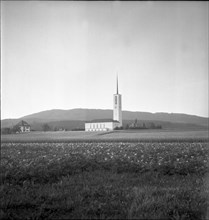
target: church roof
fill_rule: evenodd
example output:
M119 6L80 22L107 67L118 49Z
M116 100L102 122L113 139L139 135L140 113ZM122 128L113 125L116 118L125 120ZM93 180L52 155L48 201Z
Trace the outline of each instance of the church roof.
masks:
M21 120L16 126L31 126L25 121Z
M111 119L93 119L95 120L87 121L85 122L88 123L94 123L107 122L118 122L119 124L119 121Z

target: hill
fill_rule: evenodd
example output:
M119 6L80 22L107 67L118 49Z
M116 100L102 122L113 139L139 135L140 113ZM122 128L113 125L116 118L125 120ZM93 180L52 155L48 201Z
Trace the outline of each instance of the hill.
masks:
M37 130L41 130L43 123L49 123L50 126L54 128L56 127L60 128L61 127L70 130L77 128L84 128L85 121L96 119L108 118L112 118L113 110L89 109L77 109L67 110L55 109L53 110L49 110L25 116L18 119L5 119L1 121L1 128L7 127L11 127L18 123L20 120L24 120L28 122L32 127L32 129ZM123 121L124 125L136 119L142 122L147 123L151 121L155 123L163 126L163 128L177 128L204 129L208 128L208 118L191 115L186 114L170 113L157 113L141 112L123 111Z

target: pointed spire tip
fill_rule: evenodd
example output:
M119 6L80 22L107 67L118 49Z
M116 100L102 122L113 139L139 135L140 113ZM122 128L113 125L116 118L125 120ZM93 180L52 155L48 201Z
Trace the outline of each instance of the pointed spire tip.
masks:
M117 95L118 93L118 73L117 75Z

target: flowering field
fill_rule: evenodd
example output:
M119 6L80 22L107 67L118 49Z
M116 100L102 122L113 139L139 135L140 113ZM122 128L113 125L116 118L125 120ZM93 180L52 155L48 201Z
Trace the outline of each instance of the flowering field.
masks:
M206 185L208 173L208 159L209 153L208 142L202 141L191 142L186 141L174 142L160 142L103 142L99 143L95 142L51 143L2 143L1 150L1 197L2 201L1 214L4 218L72 218L137 218L202 219L206 219L208 202L207 200L208 190Z

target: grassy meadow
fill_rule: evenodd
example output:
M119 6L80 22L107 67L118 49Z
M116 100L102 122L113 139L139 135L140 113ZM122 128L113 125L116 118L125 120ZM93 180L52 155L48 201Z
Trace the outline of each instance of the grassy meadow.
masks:
M1 142L68 142L77 141L82 142L86 141L89 142L94 141L92 142L119 141L125 141L132 142L145 141L145 142L149 141L153 142L154 141L166 141L191 140L195 141L200 140L208 140L209 137L208 130L193 131L183 130L169 130L160 129L156 130L127 130L103 132L96 132L74 131L64 131L66 132L60 131L38 132L34 132L18 134L1 135Z
M106 133L95 132L50 132L10 135L2 135L1 152L1 183L0 194L1 206L0 215L1 219L205 219L209 218L208 202L209 190L208 159L209 153L207 133L197 131L193 132L152 131L148 133L144 132L117 132Z

